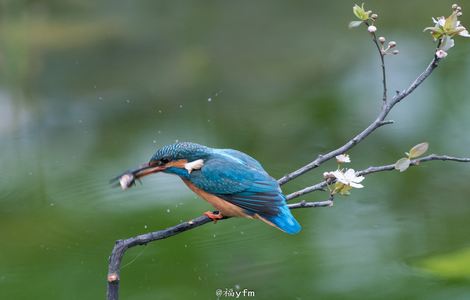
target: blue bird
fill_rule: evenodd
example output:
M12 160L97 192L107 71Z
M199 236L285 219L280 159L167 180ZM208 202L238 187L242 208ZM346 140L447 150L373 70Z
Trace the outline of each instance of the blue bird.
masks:
M281 190L277 181L268 174L257 160L242 152L230 149L216 149L189 142L182 142L165 146L157 150L149 162L136 169L128 171L118 177L122 188L126 189L135 184L135 180L150 174L160 172L178 175L191 190L216 208L218 212L206 212L205 214L215 222L225 216L230 217L245 217L253 219L258 219L289 234L297 234L302 228L292 214L286 203L286 199Z

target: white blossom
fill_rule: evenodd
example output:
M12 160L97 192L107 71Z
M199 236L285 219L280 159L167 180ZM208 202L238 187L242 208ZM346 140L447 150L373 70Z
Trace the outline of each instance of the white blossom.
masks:
M438 17L437 20L433 17L432 19L435 24L435 25L443 27L445 24L446 19L443 15L442 17Z
M363 188L364 186L360 183L364 180L364 176L356 176L354 169L348 169L347 171L343 173L343 172L339 170L330 173L337 179L337 181L348 186L355 188Z
M470 35L467 29L463 28L459 33L460 36L465 37L470 37Z
M439 49L444 51L447 52L450 48L454 47L455 43L455 42L451 37L447 36L443 37L445 38L442 38L441 44L439 48Z
M338 163L350 163L351 161L349 155L345 154L340 154L342 155L338 155L335 157Z

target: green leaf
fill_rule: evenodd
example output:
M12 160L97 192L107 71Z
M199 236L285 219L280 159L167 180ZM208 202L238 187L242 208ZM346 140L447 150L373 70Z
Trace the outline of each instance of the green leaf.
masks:
M429 145L427 142L423 142L414 146L409 152L409 156L408 154L409 159L417 158L418 157L424 154L428 149Z
M356 3L353 8L353 12L357 18L361 19L362 15L362 12L364 12L364 9L359 6Z
M363 22L364 21L351 21L348 26L350 28L352 28L360 26Z
M357 18L363 21L365 21L369 19L369 14L370 16L371 11L367 11L367 13L364 8L364 4L363 2L361 7L356 4L355 5L353 8L353 12Z
M395 169L401 172L405 171L409 166L411 161L410 160L410 159L404 157L404 158L399 159L395 164Z

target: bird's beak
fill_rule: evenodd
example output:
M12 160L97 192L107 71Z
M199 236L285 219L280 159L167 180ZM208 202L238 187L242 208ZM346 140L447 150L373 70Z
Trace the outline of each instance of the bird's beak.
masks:
M166 166L158 166L154 163L146 163L133 170L131 170L125 173L130 174L131 174L137 179L141 178L148 175L159 172L165 170Z
M166 166L157 165L157 164L153 162L142 164L142 165L134 169L128 170L112 179L111 178L111 183L116 182L116 186L121 186L122 189L126 189L130 187L135 184L135 180L137 180L145 176L165 170Z

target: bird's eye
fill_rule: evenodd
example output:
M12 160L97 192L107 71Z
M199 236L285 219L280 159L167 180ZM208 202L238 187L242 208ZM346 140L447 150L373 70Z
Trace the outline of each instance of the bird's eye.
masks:
M170 162L170 159L166 158L162 158L160 161L162 165L164 164L168 164L166 163Z

